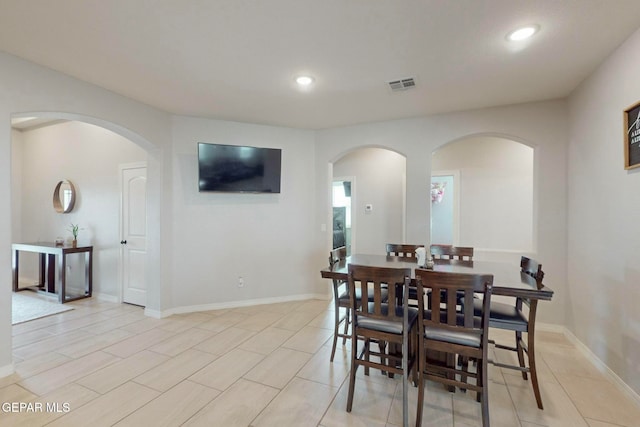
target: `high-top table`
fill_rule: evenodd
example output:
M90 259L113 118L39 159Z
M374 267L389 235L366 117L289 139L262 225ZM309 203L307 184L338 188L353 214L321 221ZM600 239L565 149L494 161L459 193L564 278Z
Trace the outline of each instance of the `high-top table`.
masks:
M519 265L501 262L444 260L434 260L434 271L476 274L490 274L494 276L492 294L516 297L529 298L541 300L552 300L553 291L541 283L537 283L534 278L520 271ZM412 277L415 270L418 266L415 260L394 256L359 254L354 254L335 264L331 267L327 267L321 270L321 277L346 281L348 277L348 264L353 264L378 267L411 268Z
M92 262L93 246L74 247L70 246L61 246L48 242L37 242L35 243L12 243L13 287L14 292L30 289L57 295L60 303L68 302L92 296ZM83 293L79 295L67 295L66 276L67 254L84 253L85 277L85 287ZM39 254L39 281L36 286L19 288L19 252L30 252Z

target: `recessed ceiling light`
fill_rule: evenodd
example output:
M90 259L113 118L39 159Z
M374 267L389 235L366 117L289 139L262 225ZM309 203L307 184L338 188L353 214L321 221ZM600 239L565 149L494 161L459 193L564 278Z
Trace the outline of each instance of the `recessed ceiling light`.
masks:
M507 39L511 41L519 41L524 40L534 35L539 29L539 25L527 25L529 26L522 27L511 32L507 35Z
M296 82L299 86L306 87L310 86L313 82L315 80L311 77L309 76L299 76L296 78Z

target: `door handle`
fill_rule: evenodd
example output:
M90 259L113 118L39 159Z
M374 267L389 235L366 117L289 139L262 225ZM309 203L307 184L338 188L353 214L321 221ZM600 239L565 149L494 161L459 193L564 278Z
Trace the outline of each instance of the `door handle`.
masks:
M127 244L127 241L125 240L121 240L120 244Z

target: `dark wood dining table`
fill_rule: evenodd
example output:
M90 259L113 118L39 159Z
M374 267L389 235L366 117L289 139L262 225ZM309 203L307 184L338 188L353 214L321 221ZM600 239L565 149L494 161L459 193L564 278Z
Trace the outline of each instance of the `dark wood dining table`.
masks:
M498 295L545 300L551 300L553 296L553 291L542 283L537 283L533 277L521 272L520 265L503 262L446 260L434 260L433 271L475 274L490 274L494 276L492 295ZM382 267L403 268L411 268L412 277L417 266L417 261L401 257L381 255L361 254L354 254L330 267L328 266L321 270L321 278L347 280L348 276L348 264Z

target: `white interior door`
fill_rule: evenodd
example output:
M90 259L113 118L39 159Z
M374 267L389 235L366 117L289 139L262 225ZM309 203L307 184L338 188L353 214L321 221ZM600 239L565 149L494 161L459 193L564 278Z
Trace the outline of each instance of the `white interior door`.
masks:
M146 163L141 163L121 166L121 193L122 197L121 222L121 258L122 298L123 302L142 306L146 306L146 255L147 225L146 198Z

